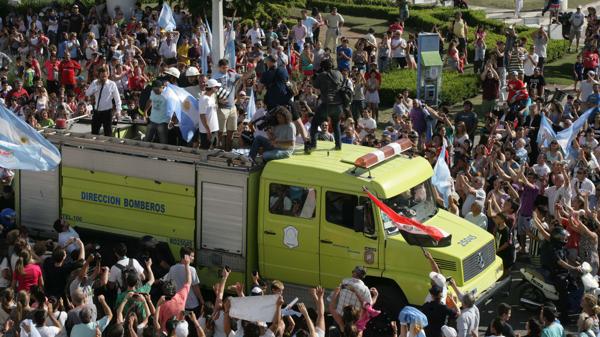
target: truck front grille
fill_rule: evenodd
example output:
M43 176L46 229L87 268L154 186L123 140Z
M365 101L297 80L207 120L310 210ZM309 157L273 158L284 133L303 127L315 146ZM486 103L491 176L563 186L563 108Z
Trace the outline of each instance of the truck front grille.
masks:
M456 262L448 260L438 258L434 258L434 260L440 269L450 271L456 271L457 269L457 267Z
M490 241L480 249L466 258L463 262L464 282L466 282L476 276L490 265L492 264L495 259L495 248L494 241Z

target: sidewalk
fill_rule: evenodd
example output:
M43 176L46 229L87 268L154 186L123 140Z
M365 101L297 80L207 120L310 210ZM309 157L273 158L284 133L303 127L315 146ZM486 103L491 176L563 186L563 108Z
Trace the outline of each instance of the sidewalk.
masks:
M541 10L531 11L521 11L521 18L515 18L514 14L514 10L509 9L475 6L470 6L469 8L486 11L484 12L489 13L485 16L488 18L495 19L502 21L507 25L516 24L520 25L520 24L532 27L538 27L541 25L549 25L549 16L547 13L543 18L541 15ZM585 13L585 8L589 7L600 8L600 1L595 1L583 6L583 10ZM569 11L576 11L576 8L569 8Z

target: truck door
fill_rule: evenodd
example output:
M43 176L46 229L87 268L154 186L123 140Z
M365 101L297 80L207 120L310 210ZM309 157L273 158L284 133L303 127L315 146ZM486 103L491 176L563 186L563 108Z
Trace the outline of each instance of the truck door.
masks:
M368 270L379 269L378 244L376 232L377 226L373 226L373 233L367 234L362 231L356 231L354 224L354 212L357 205L367 205L365 212L367 220L373 225L374 221L372 208L366 197L360 197L355 194L340 191L323 189L321 205L322 212L320 230L320 279L322 287L335 288L343 278L349 277L355 266L365 266Z
M270 279L277 279L294 283L311 284L318 284L319 279L318 236L318 230L319 204L317 198L320 194L318 188L301 184L267 181L265 190L269 193L264 193L262 203L264 218L262 237L261 264L261 274Z

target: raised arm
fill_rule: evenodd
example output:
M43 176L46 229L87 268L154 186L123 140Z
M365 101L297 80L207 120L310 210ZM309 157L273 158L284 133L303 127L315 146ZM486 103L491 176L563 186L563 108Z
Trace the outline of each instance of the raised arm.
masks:
M426 259L429 261L432 271L437 273L441 273L439 267L429 252L423 248L422 249L423 253Z
M323 296L324 298L324 289L319 286L310 290L311 292L317 313L316 328L318 328L322 331L325 331L325 310L324 301Z
M329 311L340 328L341 329L343 330L345 325L343 320L341 316L337 311L336 308L339 295L340 291L340 287L337 287L334 291L332 298L329 304Z

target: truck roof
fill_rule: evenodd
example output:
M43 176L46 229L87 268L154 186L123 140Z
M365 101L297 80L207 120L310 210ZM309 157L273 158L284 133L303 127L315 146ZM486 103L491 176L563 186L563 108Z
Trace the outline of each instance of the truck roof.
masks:
M431 177L433 169L424 157L416 156L411 158L403 155L389 159L367 170L355 167L353 163L359 157L372 152L377 149L363 146L343 144L341 151L334 151L332 142L318 142L318 146L309 156L297 150L290 158L268 162L263 171L262 176L269 179L287 181L291 178L295 181L306 184L313 184L321 186L334 186L338 188L353 191L361 191L364 185L381 198L389 198L401 193Z

